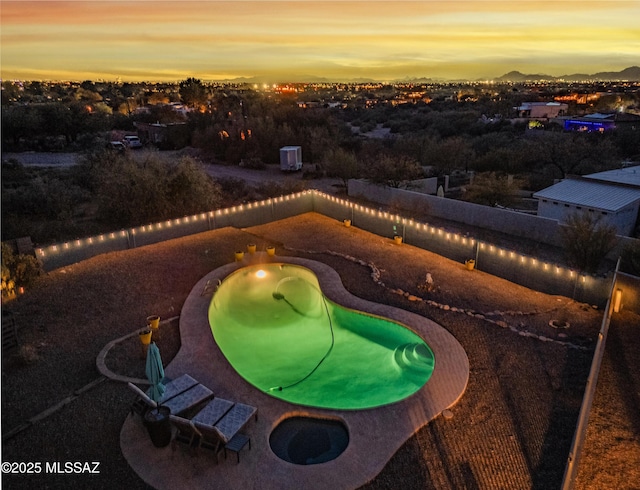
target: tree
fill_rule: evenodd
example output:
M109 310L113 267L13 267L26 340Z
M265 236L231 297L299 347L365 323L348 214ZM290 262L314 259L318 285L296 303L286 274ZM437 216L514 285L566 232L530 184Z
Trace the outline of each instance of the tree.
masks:
M201 164L191 157L183 157L169 172L167 186L167 197L173 209L171 213L174 216L188 215L217 208L222 200L222 194L220 186L205 172Z
M430 150L426 153L427 157L424 164L433 166L439 175L450 175L453 170L460 169L468 170L470 162L473 162L475 155L471 145L468 140L459 136L453 136L440 141L435 144L431 145Z
M561 236L568 262L582 272L595 273L606 256L614 247L617 241L616 234L616 228L601 221L601 216L587 211L570 214L561 230Z
M42 117L40 112L29 106L10 106L2 109L3 139L11 140L16 149L20 144L21 138L32 138L37 136L40 128L42 127Z
M349 179L357 178L359 175L359 168L358 161L354 153L338 148L338 149L329 151L325 156L323 162L323 166L326 171L328 176L336 177L341 179L346 190Z
M608 141L601 137L604 135L566 134L549 133L545 135L541 148L541 164L553 167L558 171L560 178L564 179L568 174L584 174L611 167L617 157L617 149Z
M368 180L375 184L380 184L395 188L399 188L407 185L409 181L424 177L424 170L413 158L404 155L383 154L376 158L366 171Z
M516 199L518 190L522 187L522 181L511 176L503 175L499 175L494 172L487 172L475 175L471 184L467 187L463 198L467 201L488 206L512 206Z
M626 245L623 249L621 257L621 271L629 273L640 277L640 241L634 239L634 241Z
M179 83L179 93L182 100L187 106L198 109L206 104L207 100L207 95L206 90L200 79L191 77L184 80Z

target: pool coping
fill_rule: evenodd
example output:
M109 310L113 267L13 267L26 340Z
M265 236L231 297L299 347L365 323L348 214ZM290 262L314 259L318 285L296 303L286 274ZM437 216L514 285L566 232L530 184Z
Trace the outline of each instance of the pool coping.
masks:
M181 349L164 371L172 378L187 372L212 390L216 395L258 407L259 420L246 429L252 440L251 450L242 454L239 465L232 460L216 465L214 456L203 452L195 457L180 449L173 451L171 445L161 449L153 446L139 418L128 416L121 430L121 449L130 466L147 483L158 489L174 488L188 482L190 488L227 488L294 489L357 488L374 478L406 440L418 430L458 401L466 388L469 377L469 362L464 349L450 333L434 322L416 314L390 306L361 299L346 291L337 272L321 262L294 257L267 256L263 253L256 253L212 271L195 284L183 306L180 319ZM332 301L351 309L360 310L401 322L420 335L432 349L436 359L435 368L429 381L414 395L392 404L370 409L349 411L312 408L288 403L261 392L241 378L225 359L213 338L208 322L208 308L212 297L211 284L216 284L237 269L260 262L290 263L308 268L316 274L323 293ZM317 465L295 465L282 460L273 453L269 445L269 433L283 420L293 415L340 419L348 428L350 441L347 448L337 459Z

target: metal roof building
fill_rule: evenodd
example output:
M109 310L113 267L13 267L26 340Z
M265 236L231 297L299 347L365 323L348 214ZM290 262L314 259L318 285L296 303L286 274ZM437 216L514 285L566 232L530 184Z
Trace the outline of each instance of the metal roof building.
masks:
M640 187L622 185L612 182L606 182L583 178L575 179L571 178L562 181L552 186L535 193L533 197L538 199L538 215L564 222L569 215L582 212L597 213L603 221L616 227L620 235L632 235L635 229L640 205Z
M640 166L633 166L630 167L601 172L596 173L584 176L586 178L596 180L629 185L640 188Z

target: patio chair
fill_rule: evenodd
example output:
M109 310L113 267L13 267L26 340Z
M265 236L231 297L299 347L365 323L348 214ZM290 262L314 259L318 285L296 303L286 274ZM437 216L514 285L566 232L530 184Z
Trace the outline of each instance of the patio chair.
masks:
M216 397L211 400L196 414L192 417L192 421L211 426L215 425L235 404L234 402L218 397Z
M180 415L207 400L213 396L213 392L203 385L198 383L182 391L175 389L170 391L174 395L167 397L167 391L159 403L157 403L150 398L147 394L129 381L128 385L130 389L136 393L138 397L131 406L131 413L138 413L143 417L150 408L155 408L159 405L169 408L172 415Z
M134 413L140 414L139 415L144 418L145 413L151 408L156 408L157 404L152 399L147 396L147 394L138 387L132 383L128 381L127 385L137 396L130 408L130 412L133 416Z
M202 384L198 384L168 399L163 398L159 404L160 405L170 408L172 414L177 415L181 415L213 397L214 396L213 392Z
M184 374L173 380L168 380L165 377L166 383L164 380L165 390L161 403L166 400L175 396L189 389L198 384L198 381L192 378L189 374ZM147 392L148 396L151 390L150 388Z
M251 447L249 437L239 432L253 416L257 417L257 408L240 403L234 403L218 398L227 406L232 405L224 415L216 421L219 411L214 408L215 404L210 402L211 407L206 407L192 419L193 424L201 435L199 446L214 450L217 462L219 452L224 449L226 460L228 450L236 452L238 464L240 460L239 452L246 446Z
M192 421L175 415L170 415L170 420L172 424L177 430L172 442L172 450L175 450L177 444L180 443L185 445L189 450L195 450L197 444L199 440L200 434L194 426Z
M219 461L218 456L228 441L225 437L216 427L192 421L194 427L198 433L199 437L195 449L204 448L212 451L216 459L217 464Z
M249 421L254 415L257 422L257 408L252 406L240 403L236 403L219 421L215 423L216 428L223 434L228 443Z

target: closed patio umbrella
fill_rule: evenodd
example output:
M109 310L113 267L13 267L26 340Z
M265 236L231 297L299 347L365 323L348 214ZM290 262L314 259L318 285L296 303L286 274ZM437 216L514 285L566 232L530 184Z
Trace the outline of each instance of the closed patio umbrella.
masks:
M167 446L170 442L171 438L171 427L169 418L170 412L169 407L161 407L159 403L165 392L165 385L161 383L165 375L159 350L156 344L152 342L149 346L147 354L145 372L151 386L151 390L149 394L150 398L155 401L158 405L157 409L152 409L146 412L145 417L146 426L154 446L159 447Z
M145 372L151 386L150 398L157 403L159 403L163 396L165 391L165 385L161 383L165 375L159 350L156 344L153 341L149 346L147 354Z

